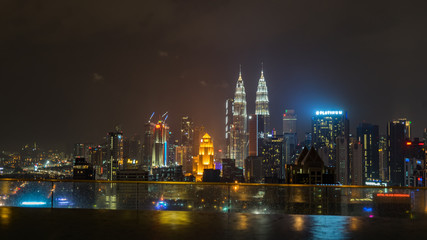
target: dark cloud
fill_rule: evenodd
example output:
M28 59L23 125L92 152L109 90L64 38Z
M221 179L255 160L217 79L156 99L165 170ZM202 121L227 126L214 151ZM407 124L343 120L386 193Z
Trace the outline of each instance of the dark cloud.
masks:
M4 91L0 96L0 106L4 113L0 121L6 128L0 141L0 147L15 147L36 140L45 145L61 143L67 146L80 141L97 142L118 123L122 124L124 131L130 134L142 132L144 121L154 112L170 112L168 120L177 133L179 117L184 114L192 116L196 122L210 128L217 143L222 141L225 99L233 96L239 65L243 65L243 77L247 91L248 113L253 113L256 87L260 72L260 62L264 61L264 72L270 93L272 125L281 130L281 114L285 107L296 107L299 117L299 132L309 131L310 117L315 108L342 108L348 110L352 129L362 120L378 124L384 132L386 122L395 117L409 117L414 125L415 135L420 135L427 122L425 107L426 72L427 34L424 30L427 19L425 2L421 1L233 1L229 0L205 2L197 1L98 1L0 1L0 77ZM88 83L88 76L95 82L104 84Z

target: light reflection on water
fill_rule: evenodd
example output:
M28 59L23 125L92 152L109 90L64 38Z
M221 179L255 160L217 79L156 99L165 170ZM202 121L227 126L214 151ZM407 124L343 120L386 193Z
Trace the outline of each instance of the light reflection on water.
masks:
M160 224L165 225L166 225L173 228L175 227L179 227L183 226L190 225L191 222L190 217L191 212L187 211L158 211L158 220Z
M238 216L237 229L240 230L246 230L248 227L248 216L245 214L239 214Z
M10 220L12 212L10 208L6 207L0 207L0 224L2 225L6 225L10 223Z
M304 217L300 215L292 215L293 219L293 229L296 231L303 231L304 229Z
M313 239L344 239L349 238L348 234L346 230L349 222L350 217L344 216L328 216L316 215L312 215L307 217L309 217L312 223L310 230Z

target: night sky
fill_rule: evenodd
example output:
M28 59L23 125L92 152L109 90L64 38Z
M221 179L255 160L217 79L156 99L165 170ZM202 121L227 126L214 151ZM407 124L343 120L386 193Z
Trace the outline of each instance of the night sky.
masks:
M425 1L268 1L59 1L33 1L11 0L0 2L0 30L1 127L0 150L16 150L26 143L38 142L44 148L72 149L72 143L83 142L101 143L103 137L117 124L122 124L125 135L142 134L144 124L153 111L160 115L169 110L169 121L173 132L178 132L179 118L184 114L192 117L197 125L204 125L217 143L223 142L224 135L225 99L233 96L238 75L239 64L242 64L243 78L247 92L248 114L254 113L255 94L262 62L269 92L272 127L282 130L281 116L286 108L295 108L298 114L300 139L310 129L312 113L316 110L343 109L348 111L351 129L354 134L357 123L364 121L380 125L381 132L385 133L386 122L394 118L407 117L413 122L413 135L420 136L427 125L427 5Z

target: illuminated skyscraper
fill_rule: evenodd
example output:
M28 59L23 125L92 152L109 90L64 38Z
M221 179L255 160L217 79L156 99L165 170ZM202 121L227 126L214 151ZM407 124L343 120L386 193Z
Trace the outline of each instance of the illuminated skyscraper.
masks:
M184 174L185 173L191 173L192 171L192 166L193 148L192 150L194 143L194 132L195 134L194 124L190 117L186 116L184 116L181 120L181 131L180 146L176 148L176 164L184 166L183 167Z
M183 116L181 120L181 129L180 144L183 146L192 146L193 142L194 128L194 124L190 117L187 116Z
M350 149L352 153L351 170L351 175L352 185L364 185L363 176L363 151L362 144L359 142L355 140L355 141L351 142L351 149Z
M151 167L155 168L156 167L162 167L167 166L167 158L168 156L167 151L168 153L167 141L168 131L169 127L167 126L163 120L159 120L157 124L155 125L153 137L154 136L152 155L152 159Z
M357 128L357 135L358 141L362 144L363 154L363 165L362 163L363 171L363 182L375 180L380 180L379 169L379 126L366 123L361 123Z
M398 122L399 122L404 125L404 133L405 139L411 139L411 126L412 122L405 118L400 118L396 120L393 121Z
M260 156L263 145L264 139L265 139L265 135L264 126L265 128L264 120L264 116L260 115L253 114L249 115L249 130L248 128L249 136L248 142L249 148L249 156Z
M271 138L267 138L262 148L262 165L264 176L264 181L267 183L280 183L284 181L285 177L285 166L284 161L283 163L284 158L283 154L284 146L283 138L277 137L275 136Z
M243 80L242 79L241 72L240 70L238 80L236 86L235 96L234 100L233 119L233 150L236 162L236 166L243 168L244 160L247 155L247 109L246 94Z
M323 161L331 167L336 167L336 140L338 136L342 136L346 138L348 143L349 133L349 121L347 117L347 113L343 111L316 111L315 115L312 118L312 130L313 136L312 140L314 145L316 149L320 149L321 147L325 147L328 149L329 155L328 159L323 159Z
M387 146L388 168L388 174L389 174L388 178L390 182L391 186L404 186L404 178L405 180L404 171L404 149L403 149L405 141L406 131L406 121L396 120L388 122L387 129Z
M233 159L235 159L235 153L233 150L233 127L234 129L233 121L234 101L234 100L235 99L231 98L226 100L226 107L225 130L226 150L226 158Z
M214 169L214 152L213 141L211 137L206 133L200 141L199 154L197 157L194 157L193 168L193 173L196 177L196 180L200 181L203 175L204 168L205 169Z
M336 140L336 159L337 163L336 168L337 181L339 184L348 185L349 183L350 166L349 156L349 152L348 154L349 149L348 138L347 138L343 136L338 136Z
M107 163L106 161L107 167L107 179L110 180L116 180L117 176L117 171L119 170L119 166L123 166L124 146L123 132L122 131L119 126L116 126L114 132L112 132L108 133L107 144Z
M258 83L256 95L255 109L255 113L256 115L260 115L264 117L264 127L266 133L270 130L269 127L270 118L269 107L268 91L265 79L263 73L263 68L261 71L261 76Z
M296 146L298 141L297 138L297 116L294 109L286 109L284 114L283 115L283 135L285 143L285 163L288 164L293 164L296 157L295 155L296 153Z

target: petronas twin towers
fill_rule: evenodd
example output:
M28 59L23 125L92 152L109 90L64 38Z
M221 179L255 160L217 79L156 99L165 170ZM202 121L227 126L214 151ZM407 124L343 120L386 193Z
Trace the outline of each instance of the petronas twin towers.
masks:
M243 167L244 160L248 154L248 133L247 129L248 121L247 108L246 93L240 68L234 99L232 111L233 115L232 120L232 124L226 123L232 125L225 127L230 129L230 140L226 143L231 145L226 147L229 152L227 153L228 157L236 160L236 167ZM255 105L255 114L264 116L265 126L266 131L268 130L269 118L270 118L268 92L262 68L261 72L261 76L258 82Z

